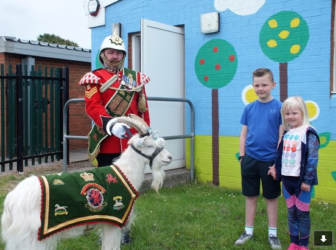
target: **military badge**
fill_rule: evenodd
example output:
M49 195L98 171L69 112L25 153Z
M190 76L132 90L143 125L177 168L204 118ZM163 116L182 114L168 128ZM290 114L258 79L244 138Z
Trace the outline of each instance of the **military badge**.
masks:
M125 206L122 202L122 196L115 196L114 198L113 196L113 201L114 199L115 203L113 207L114 210L119 210L125 207Z
M104 197L101 191L97 188L92 188L88 190L87 189L86 198L88 203L86 206L90 211L94 212L98 212L102 210L104 206L108 205L105 203L104 202Z
M122 45L123 44L123 40L117 35L113 34L115 35L112 35L110 39L111 43L113 43L117 45Z

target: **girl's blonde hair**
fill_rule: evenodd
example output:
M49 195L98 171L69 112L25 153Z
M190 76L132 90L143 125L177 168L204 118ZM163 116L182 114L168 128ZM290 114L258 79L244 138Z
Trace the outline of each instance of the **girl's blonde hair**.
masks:
M285 130L288 131L290 128L290 126L285 119L284 116L288 109L294 107L299 108L303 117L303 124L301 125L310 125L309 120L308 114L307 107L302 97L298 96L293 96L295 97L290 97L285 100L282 106L281 111L282 120L282 124Z

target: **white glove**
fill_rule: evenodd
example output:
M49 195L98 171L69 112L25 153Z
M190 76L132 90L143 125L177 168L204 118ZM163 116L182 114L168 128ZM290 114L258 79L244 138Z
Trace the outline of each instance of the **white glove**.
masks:
M105 130L110 137L112 134L112 128L117 122L118 124L117 118L112 118L114 119L110 119L106 125Z
M123 123L116 123L112 128L111 133L112 131L112 134L121 139L124 138L126 132L123 126L127 126L125 127L130 128L127 124Z

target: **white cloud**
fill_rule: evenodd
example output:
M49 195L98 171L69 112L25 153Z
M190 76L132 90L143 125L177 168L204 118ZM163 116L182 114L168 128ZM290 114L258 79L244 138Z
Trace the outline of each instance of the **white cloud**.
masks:
M223 12L228 9L232 11L234 13L238 15L250 15L255 13L263 6L266 1L267 0L214 0L214 6L217 11L222 12Z

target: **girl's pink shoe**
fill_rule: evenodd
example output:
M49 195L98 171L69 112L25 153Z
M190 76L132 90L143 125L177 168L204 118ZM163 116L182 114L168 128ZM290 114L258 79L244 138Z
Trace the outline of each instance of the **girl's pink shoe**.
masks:
M298 245L294 243L291 243L289 246L288 250L301 250L301 247Z

